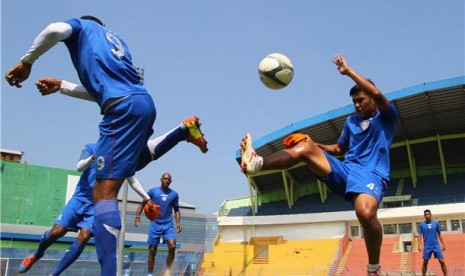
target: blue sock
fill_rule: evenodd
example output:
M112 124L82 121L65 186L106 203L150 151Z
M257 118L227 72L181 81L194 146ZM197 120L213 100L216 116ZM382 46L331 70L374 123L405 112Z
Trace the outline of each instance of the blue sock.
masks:
M139 171L152 161L156 160L162 156L173 148L180 142L185 140L188 134L187 130L182 124L168 132L163 135L148 141L148 145L144 149L139 157L136 170Z
M47 230L43 235L41 238L38 248L35 254L34 254L37 259L39 259L43 256L45 251L54 241L53 242L50 238L50 230Z
M117 200L103 200L95 203L94 228L95 231L94 236L96 244L96 249L99 261L101 265L101 275L116 275L117 271L117 249L118 239L121 227L121 221L119 213Z
M64 256L51 274L52 275L58 275L64 271L67 268L79 257L86 245L86 243L81 244L76 239L70 247L69 247Z

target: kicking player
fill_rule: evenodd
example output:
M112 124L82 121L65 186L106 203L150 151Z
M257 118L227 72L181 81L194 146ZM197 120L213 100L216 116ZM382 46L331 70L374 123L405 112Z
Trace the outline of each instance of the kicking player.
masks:
M198 118L194 116L192 116L185 119L182 124L179 125L170 131L156 138L149 140L138 159L136 171L139 171L152 161L156 160L170 150L180 142L185 141L189 143L192 143L198 147L202 153L208 152L207 143L204 139L199 127L201 124ZM78 84L55 78L47 77L39 79L36 83L36 87L43 96L49 95L59 91L61 94L76 98L95 102L95 100L83 86Z
M312 170L315 175L320 179L335 193L353 202L358 220L363 227L366 247L369 258L368 275L373 276L380 275L380 251L382 243L382 227L377 217L378 208L390 179L390 164L389 153L395 129L396 120L398 115L395 108L371 81L363 77L350 67L342 55L338 54L332 59L340 74L350 77L355 83L350 92L356 113L348 117L340 137L336 144L324 145L313 141L308 135L298 134L291 135L285 139L286 149L262 157L257 155L253 147L250 134L245 135L241 143L241 170L246 173L255 173L262 170L281 169L286 169L304 161ZM331 155L342 155L346 154L343 162Z
M66 45L81 83L98 104L103 115L102 121L99 125L100 135L95 153L96 171L96 181L93 191L93 199L95 204L94 229L97 252L101 266L101 275L117 275L117 242L121 226L121 220L118 208L117 196L124 180L128 177L135 175L138 161L147 144L148 139L153 133L153 126L156 116L156 110L152 98L145 88L137 71L132 62L131 52L123 39L107 28L101 20L93 16L84 16L80 18L74 18L48 25L36 38L30 48L17 65L13 66L4 77L10 85L18 87L29 77L33 63L44 53L61 41ZM193 124L196 129L194 138L203 144L207 144L200 131L197 119Z
M425 221L420 224L418 230L419 234L419 251L422 252L423 250L423 256L422 275L425 276L427 271L428 262L433 254L439 262L444 276L448 276L448 271L444 259L443 251L446 249L444 240L443 240L438 222L432 219L432 215L430 210L426 209L424 212ZM439 243L440 240L442 247L442 249Z

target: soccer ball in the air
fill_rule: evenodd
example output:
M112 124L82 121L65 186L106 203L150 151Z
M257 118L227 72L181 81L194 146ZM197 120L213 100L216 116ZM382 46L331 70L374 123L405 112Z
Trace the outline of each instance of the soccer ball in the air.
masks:
M259 77L263 84L269 88L276 90L286 87L291 81L293 77L294 72L292 63L288 57L282 54L278 53L272 53L262 59L259 65Z

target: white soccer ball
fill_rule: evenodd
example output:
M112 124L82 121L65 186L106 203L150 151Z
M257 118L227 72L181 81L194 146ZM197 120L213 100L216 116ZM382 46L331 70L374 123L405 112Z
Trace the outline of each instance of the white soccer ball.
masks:
M259 77L263 84L269 88L276 90L281 89L287 86L291 81L293 77L294 72L292 63L288 57L282 54L278 53L272 53L267 56L260 61L259 66Z

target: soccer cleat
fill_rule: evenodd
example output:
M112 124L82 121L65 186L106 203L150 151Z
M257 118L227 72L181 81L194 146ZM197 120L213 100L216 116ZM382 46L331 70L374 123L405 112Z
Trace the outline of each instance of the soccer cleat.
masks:
M19 269L19 273L22 274L27 272L38 259L36 258L34 254L31 255L24 259L20 265Z
M192 117L186 118L183 123L189 131L186 141L192 143L198 147L201 151L202 153L206 153L208 150L207 146L207 142L204 138L204 134L201 132L200 128L201 124L198 117L193 116Z
M246 173L254 173L258 172L261 168L263 163L263 158L257 155L253 147L252 142L251 136L248 132L242 141L241 148L241 167L244 171Z
M367 275L370 276L381 276L381 270L379 269L377 269L372 271L368 270L367 273Z

